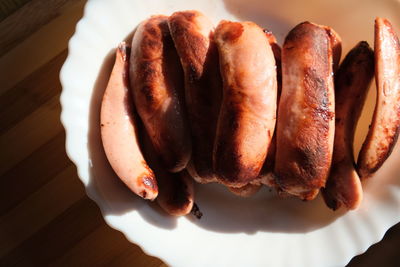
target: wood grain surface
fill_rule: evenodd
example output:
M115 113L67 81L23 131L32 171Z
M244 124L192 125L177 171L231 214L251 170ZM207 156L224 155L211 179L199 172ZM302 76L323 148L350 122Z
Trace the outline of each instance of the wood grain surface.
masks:
M84 187L77 176L76 169L65 153L65 133L60 121L60 108L59 97L62 89L59 79L59 72L67 56L67 46L69 38L73 35L76 24L83 14L84 0L0 0L0 176L0 266L166 266L159 259L146 255L138 246L127 241L122 234L106 225L97 206L85 194ZM381 242L373 246L364 254L354 258L347 266L396 266L400 242L400 223L389 230Z

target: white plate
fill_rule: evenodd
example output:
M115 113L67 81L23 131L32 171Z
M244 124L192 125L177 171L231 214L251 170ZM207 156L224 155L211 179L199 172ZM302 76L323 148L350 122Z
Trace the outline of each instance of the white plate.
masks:
M120 182L111 169L104 155L99 134L99 105L113 62L113 51L119 42L130 35L139 22L152 14L170 14L175 10L198 9L211 17L216 24L220 19L251 20L273 31L281 44L287 32L299 22L306 20L331 26L342 36L344 53L361 40L367 40L373 46L373 24L375 16L383 16L391 20L396 29L400 30L400 0L377 1L373 0L299 1L282 0L278 1L245 0L201 1L175 0L171 1L91 0L86 4L84 16L78 24L75 33L69 44L69 54L60 75L63 88L61 97L62 109L61 118L67 133L66 145L67 153L78 169L79 176L86 188L88 194L100 207L107 223L112 227L124 233L129 240L141 246L146 253L153 255L174 266L343 266L354 256L363 252L371 245L381 239L388 228L400 221L400 149L398 145L389 159L373 178L364 183L365 197L361 207L356 212L332 211L326 208L321 198L306 203L295 199L280 199L265 188L252 198L244 199L232 195L224 188L218 185L196 186L196 201L205 215L200 221L188 216L177 219L167 216L153 203L146 202L133 194ZM373 109L374 87L371 92L356 138L356 150L360 146Z

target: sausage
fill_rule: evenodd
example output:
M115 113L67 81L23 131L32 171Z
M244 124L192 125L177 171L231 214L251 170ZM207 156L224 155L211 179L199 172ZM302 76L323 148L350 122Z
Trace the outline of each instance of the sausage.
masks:
M220 57L220 69L223 82L223 97L218 122L213 157L214 168L220 182L228 186L239 187L245 185L258 177L267 153L275 127L277 87L276 74L276 67L273 53L266 36L261 28L252 22L240 22L221 21L214 33Z
M213 41L213 24L206 16L197 11L183 11L174 13L170 16L168 22L170 31L182 64L184 70L186 107L188 112L192 138L192 157L190 162L187 167L190 174L200 183L205 183L216 181L216 177L212 167L212 154L215 137L218 116L221 103L222 93L222 82L219 70L219 63L217 47Z
M162 161L167 169L172 172L177 172L185 168L190 158L191 152L191 142L189 129L184 106L183 92L184 88L183 79L183 71L168 28L168 17L160 15L151 17L140 24L137 29L132 41L132 49L130 59L130 80L133 97L138 113L143 122L152 142L157 154L161 155Z
M134 116L134 107L128 87L128 60L129 48L125 43L121 43L116 50L116 57L114 66L102 100L100 117L101 129L101 137L105 153L111 166L120 179L135 193L143 198L152 200L156 198L158 193L157 183L153 172L149 167L144 159L138 143L136 120Z
M270 187L277 187L273 173L275 163L276 143L276 132L275 130L268 150L267 155L262 168L258 179L258 183L266 185ZM281 48L278 44L276 39L272 32L264 28L264 33L265 33L271 46L274 56L276 64L277 80L277 107L279 106L279 102L281 93L282 83L282 79L281 56Z
M348 209L356 209L362 201L363 193L360 179L356 171L353 150L353 143L356 126L362 110L370 84L374 75L374 52L369 46L367 42L359 42L346 56L335 76L335 92L336 122L334 146L331 172L327 182L326 187L322 190L322 194L328 207L335 210L343 205Z
M270 187L276 187L273 174L273 170L275 157L276 143L276 132L274 132L263 166L257 179L246 185L241 187L229 187L229 190L233 193L239 196L245 197L249 197L253 195L258 192L262 184L264 184ZM281 85L282 81L281 72L281 48L278 44L276 39L272 32L264 28L264 32L267 37L269 43L273 52L275 60L276 67L277 81L277 104L278 106L281 90Z
M241 187L228 187L229 191L235 194L236 195L243 197L248 197L252 196L258 192L261 187L261 185L257 184L250 184L250 183L246 185Z
M277 79L277 103L279 102L280 94L281 94L282 78L281 58L281 48L277 42L276 38L273 34L272 32L267 29L264 29L264 32L272 49L274 55L276 67Z
M400 130L400 45L399 40L391 24L387 19L377 18L375 22L375 77L377 92L376 104L371 125L366 138L359 154L357 165L359 174L362 179L369 177L379 169L390 155L398 138Z
M277 185L275 181L274 170L275 161L276 153L276 132L277 134L276 130L272 138L270 146L268 150L267 156L259 175L259 179L260 183L268 186L273 188L277 188Z
M194 195L193 180L185 170L178 173L170 173L163 171L157 172L156 176L159 181L159 185L160 191L159 195L156 200L159 206L166 212L171 215L176 216L183 216L188 214L192 212L194 205Z
M278 109L276 157L274 171L277 184L283 190L304 200L310 200L316 197L320 188L325 186L331 165L335 126L334 115L334 106L333 65L331 41L324 27L308 22L303 22L290 31L285 40L282 51L282 92Z
M194 207L194 196L193 179L189 176L185 170L177 173L170 173L162 166L161 158L156 152L151 142L151 139L147 133L143 128L140 132L140 139L144 155L149 165L154 171L158 183L159 193L156 199L158 205L167 213L174 216L182 216L191 212Z
M339 66L341 56L342 48L342 42L341 38L337 32L335 31L330 27L326 26L321 26L324 28L328 35L332 52L333 70L335 72L336 72Z

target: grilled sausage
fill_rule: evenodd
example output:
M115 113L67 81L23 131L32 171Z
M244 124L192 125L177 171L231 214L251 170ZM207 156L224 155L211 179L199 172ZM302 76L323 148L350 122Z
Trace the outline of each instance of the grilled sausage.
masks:
M258 192L261 187L261 185L257 184L250 184L250 183L246 185L241 187L228 187L229 191L235 194L236 195L243 197L248 197L252 196Z
M102 100L100 117L101 123L101 136L104 149L109 162L115 172L124 183L135 193L143 198L152 200L157 197L158 192L157 183L153 172L148 166L144 159L138 143L137 132L137 128L133 112L134 108L128 88L128 59L129 49L125 43L121 43L117 49L115 63L106 89Z
M242 187L230 187L229 190L233 193L240 196L245 197L249 197L253 195L258 192L262 184L264 184L270 187L275 187L276 185L274 180L273 171L275 157L276 145L276 130L274 132L263 166L257 179L246 185ZM277 79L277 104L278 106L281 90L281 85L282 81L281 72L281 48L278 44L276 39L272 32L264 28L264 33L266 34L268 41L272 49L274 56L276 65Z
M370 176L378 170L390 155L398 138L400 130L400 45L399 40L391 24L387 19L377 18L375 22L375 76L377 92L376 104L371 125L358 157L358 173L362 179Z
M174 216L182 216L191 212L194 204L194 196L193 179L189 176L185 170L177 173L170 173L163 167L161 157L156 152L149 136L146 131L142 128L140 132L140 141L144 155L149 165L154 172L158 183L159 193L156 199L158 205L167 213Z
M169 31L168 24L168 17L159 15L161 16L154 16L143 22L139 25L132 41L132 50L130 60L130 79L133 96L136 107L139 114L149 135L156 152L160 155L165 166L170 172L177 172L185 168L190 158L191 150L190 131L188 126L184 107L183 92L184 89L182 68Z
M219 65L218 52L215 44L213 41L213 26L211 21L204 15L197 11L183 11L172 14L169 18L169 28L182 64L185 76L185 91L186 107L188 112L192 138L192 157L190 162L187 167L190 174L200 183L205 183L217 181L212 166L212 154L216 130L217 121L221 102L222 92L222 82L219 71Z
M324 186L328 177L331 164L334 135L334 90L332 73L333 69L332 54L330 39L324 27L308 22L303 22L290 31L285 40L282 51L282 92L279 105L277 128L277 146L274 172L277 184L283 190L304 200L312 200L318 193L320 188Z
M151 168L154 172L158 183L159 192L156 200L158 205L167 213L174 216L181 216L186 215L191 212L194 207L194 195L193 180L185 170L177 173L169 173L163 166L162 159L155 150L150 138L146 131L141 128L140 135L140 139L143 152L146 160Z
M245 185L258 177L267 153L275 127L277 90L276 67L273 53L266 36L261 28L252 22L237 22L221 21L215 31L215 36L220 58L220 69L223 81L223 98L218 122L216 138L214 148L214 167L220 182L228 186L239 187Z
M276 143L276 132L275 130L269 147L267 155L262 168L259 176L257 180L259 184L263 184L272 187L276 187L275 179L273 173L275 163ZM276 64L277 80L277 108L279 105L279 101L281 93L282 83L282 79L281 56L281 48L278 44L276 39L272 32L264 28L264 33L265 33L271 46L274 56Z
M159 194L156 200L159 206L166 212L171 215L176 216L181 216L189 214L193 210L194 204L194 195L193 180L188 173L184 170L178 173L169 173L160 169L160 173L156 171L156 176L159 183Z
M353 143L357 122L360 116L365 100L366 96L374 74L374 54L367 42L360 42L347 54L335 76L335 92L336 122L334 146L331 172L326 185L325 189L322 189L323 196L326 203L331 209L336 210L343 204L348 209L354 209L358 207L362 200L363 193L360 179L355 168L355 162L353 154Z

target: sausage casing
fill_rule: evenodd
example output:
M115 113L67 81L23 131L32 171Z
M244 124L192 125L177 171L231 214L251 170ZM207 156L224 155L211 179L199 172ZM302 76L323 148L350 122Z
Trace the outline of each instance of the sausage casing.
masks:
M363 197L363 193L360 179L356 171L353 150L353 143L356 126L365 102L366 96L374 74L374 54L367 42L360 42L347 54L335 76L335 96L336 122L334 146L331 172L326 185L322 192L325 201L328 206L334 210L338 209L342 205L349 209L354 209L358 207Z
M388 20L378 17L375 21L375 77L377 92L376 104L371 125L369 131L360 151L357 164L360 177L365 178L370 176L380 168L385 161L390 155L398 138L400 130L400 45L399 40L392 26Z
M185 168L190 158L191 152L191 148L190 131L187 122L186 114L184 106L183 91L184 89L182 68L169 31L168 24L168 17L159 15L150 18L139 25L134 35L132 42L132 50L130 60L130 79L133 96L137 110L149 135L156 152L160 155L165 166L170 172L177 172Z
M113 169L122 181L135 193L143 198L152 200L157 197L158 191L157 183L153 172L146 163L139 146L138 131L134 114L134 108L132 99L128 87L128 62L129 48L125 43L121 43L117 49L115 63L107 86L102 100L100 117L101 125L101 136L104 149L109 162Z
M276 67L273 53L266 36L261 28L252 22L237 22L221 21L214 34L220 57L220 69L223 81L223 97L218 121L217 132L214 148L214 167L220 181L228 186L239 187L245 185L255 179L259 174L264 161L274 132L276 116L277 83L276 78Z
M212 154L215 137L218 116L221 102L222 92L222 82L219 70L219 61L217 48L213 40L213 24L206 16L197 11L183 11L173 13L169 18L168 25L183 67L185 78L185 96L192 138L192 158L187 168L191 175L200 183L206 183L217 180L216 179L212 166Z
M282 190L306 200L314 199L320 188L324 186L328 177L331 164L335 126L334 115L334 102L333 69L331 41L324 27L308 22L303 22L290 31L285 40L282 51L282 92L279 105L277 128L277 145L275 165L274 170L277 184Z

